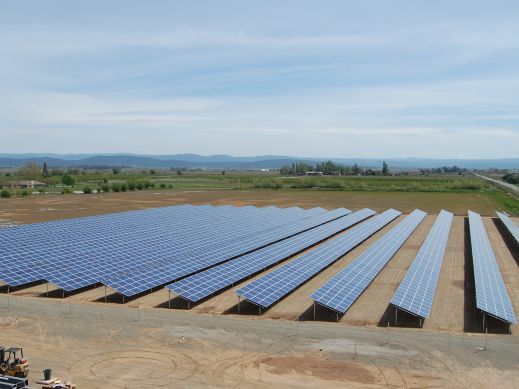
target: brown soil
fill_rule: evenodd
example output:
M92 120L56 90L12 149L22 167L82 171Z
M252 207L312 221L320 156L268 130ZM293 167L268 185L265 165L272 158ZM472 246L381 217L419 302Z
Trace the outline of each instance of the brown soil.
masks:
M244 205L250 204L260 206L275 205L286 207L295 205L307 208L318 206L329 208L346 207L354 210L368 207L380 211L393 207L407 214L417 207L431 214L438 213L442 208L464 216L468 209L487 215L494 215L494 206L483 194L455 193L373 192L292 191L255 190L251 191L227 190L211 190L189 191L162 190L88 195L36 195L26 198L0 199L0 224L13 223L27 223L146 208L186 203L195 204L209 204L221 205L225 204Z

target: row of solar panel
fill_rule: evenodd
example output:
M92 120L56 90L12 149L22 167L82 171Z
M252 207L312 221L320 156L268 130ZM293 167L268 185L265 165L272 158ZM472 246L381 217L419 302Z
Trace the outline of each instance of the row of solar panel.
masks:
M306 210L295 207L284 209L274 207L258 208L249 206L244 207L182 206L136 211L5 228L0 230L0 244L2 248L0 280L10 285L15 286L41 280L46 280L65 290L70 291L101 282L126 295L130 296L265 246L349 214L350 210L342 209L327 211L321 208Z
M19 226L0 230L0 243L5 250L0 260L4 268L0 280L14 286L44 279L68 291L101 282L128 297L183 277L189 276L166 287L187 300L196 302L259 272L339 233L375 214L373 210L365 209L352 214L344 208L328 212L318 207L307 211L295 207L284 209L276 208L192 206L178 206ZM400 215L398 211L388 210L238 290L239 295L262 307L268 307L291 292L344 255ZM372 281L426 216L424 212L416 210L311 295L315 302L344 314ZM442 210L391 302L397 307L425 319L429 316L446 247L453 215ZM514 324L515 317L498 269L479 215L469 212L478 309ZM515 225L505 214L497 213L513 237ZM109 230L117 232L107 237Z
M519 226L514 223L510 218L509 216L501 212L496 212L496 213L514 241L515 245L519 245Z
M480 215L474 212L468 211L469 218L470 234L474 273L474 277L476 288L476 307L485 313L512 324L516 324L517 320L495 257L493 252Z
M396 211L390 210L333 239L293 261L237 290L238 295L265 309L296 289L302 284L336 261L358 244L399 215ZM311 296L315 302L339 313L344 314L364 291L426 216L424 212L416 210L317 290ZM393 305L416 316L427 318L430 313L446 248L453 216L450 212L442 211L439 215L391 301ZM516 324L516 319L508 296L479 215L469 212L471 228L478 309L509 323ZM196 301L217 290L213 288L199 287L203 283L211 283L211 276L220 273L226 274L233 273L233 266L229 265L226 269L216 269L206 274L197 275L167 287L190 301ZM237 282L241 278L234 277L232 282ZM476 215L480 222L475 223Z

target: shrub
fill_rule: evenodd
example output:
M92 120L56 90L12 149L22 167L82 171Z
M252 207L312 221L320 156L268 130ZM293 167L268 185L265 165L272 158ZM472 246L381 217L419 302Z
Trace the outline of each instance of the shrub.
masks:
M142 182L140 182L136 184L136 188L139 190L143 190L144 188L144 186Z
M73 177L67 174L62 176L62 183L67 186L73 186L75 183L75 181Z
M30 193L30 191L26 189L24 190L22 190L21 195L21 196L25 197L29 195Z
M8 198L12 196L10 195L12 195L10 191L6 189L5 189L0 192L0 197L3 198Z
M126 192L128 188L127 184L123 184L120 186L120 190L123 192Z
M111 186L111 190L114 192L120 192L121 190L121 186L118 184L114 184L114 182Z
M101 184L101 189L102 191L107 193L110 192L110 186L107 184L103 184L102 186Z
M135 191L136 189L136 184L132 182L128 183L128 189L131 191Z
M254 188L263 189L279 189L283 187L283 181L280 179L273 179L275 180L269 179L257 179L253 180L253 186Z
M83 193L86 194L91 194L93 192L91 188L87 186L88 187L84 187L83 189Z
M63 194L68 194L73 193L73 189L71 188L66 187L68 188L63 188L62 193Z
M165 189L166 188L166 184L165 183L161 183L160 186L160 188Z

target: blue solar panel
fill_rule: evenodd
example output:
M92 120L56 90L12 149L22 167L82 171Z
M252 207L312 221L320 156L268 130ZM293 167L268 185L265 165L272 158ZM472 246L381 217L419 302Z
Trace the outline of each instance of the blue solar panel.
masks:
M269 273L238 290L236 294L261 307L268 307L294 290L308 280L340 258L401 214L399 211L391 209L368 220L289 263Z
M514 240L515 244L519 244L519 226L518 226L510 219L508 215L505 214L500 212L496 212L496 213L510 234Z
M153 265L132 274L127 274L123 277L102 280L102 282L126 296L132 296L147 290L155 286L165 284L236 257L243 255L282 240L348 214L350 210L338 209L321 215L291 223L280 228L273 228L260 234L234 240L226 245L219 245L216 241L215 245L208 246L204 251L199 250L190 252L182 258L174 257L169 257L167 252L155 261L148 263Z
M320 226L264 248L196 274L167 286L168 289L185 299L196 302L238 282L306 249L330 237L377 213L369 209L364 209Z
M397 290L391 302L395 306L410 313L423 318L428 318L430 313L443 260L448 240L453 214L442 210L436 220L427 237Z
M165 239L157 240L158 234L147 238L138 245L134 242L125 242L128 247L121 247L110 254L110 260L97 260L97 266L86 274L82 274L82 261L78 260L71 264L69 275L58 269L52 272L47 272L47 279L51 282L66 290L73 290L95 283L100 282L127 296L132 296L173 280L180 270L186 270L181 266L183 262L188 262L190 270L195 271L218 262L218 257L208 258L204 263L194 256L203 253L215 253L222 250L229 252L229 247L235 247L237 241L257 243L259 239L267 234L271 236L290 222L294 224L307 219L307 215L300 213L300 208L295 214L289 209L281 213L286 216L282 217L276 212L268 216L253 215L249 218L238 217L233 219L217 220L202 229L203 235L196 235L193 230L186 227L175 235L168 234ZM270 243L263 239L264 244ZM233 254L238 255L234 250Z
M168 243L180 246L189 240L195 245L203 235L213 237L219 234L225 238L232 234L242 236L264 230L270 226L279 226L285 223L325 212L321 209L306 211L296 207L281 209L274 207L261 208L221 206L223 207L180 205L176 206L41 223L5 228L0 230L0 246L2 250L0 280L14 286L45 279L69 290L99 282L99 275L117 268L123 258L139 263L147 258L133 256L137 248L150 252Z
M389 232L387 233L346 267L316 291L311 296L314 301L339 313L345 313L369 285L426 216L425 212L419 210L415 210Z
M516 317L503 280L495 257L493 252L481 218L479 214L470 211L468 212L469 220L471 244L475 283L476 287L476 304L477 308L486 313L508 323L517 324Z

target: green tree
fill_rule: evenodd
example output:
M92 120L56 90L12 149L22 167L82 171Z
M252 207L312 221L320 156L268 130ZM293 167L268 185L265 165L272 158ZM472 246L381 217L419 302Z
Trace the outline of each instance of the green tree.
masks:
M21 168L19 169L18 174L24 178L29 180L33 180L40 177L42 173L42 170L40 166L33 162L29 162Z
M288 165L283 165L280 169L280 174L283 175L290 175L291 173L291 167Z
M0 197L3 198L7 198L11 197L11 192L9 190L5 189L3 189L0 193Z
M45 177L49 177L50 174L49 173L48 166L47 168L47 164L48 163L44 162L43 169L43 176Z
M119 167L113 167L112 169L112 173L115 175L117 175L121 172L121 168Z
M92 189L89 187L87 186L83 188L83 193L86 194L92 194Z
M62 183L66 186L73 186L75 183L75 181L73 177L68 174L66 174L62 176Z
M386 176L386 174L387 176L389 171L387 163L384 161L383 160L382 175Z

